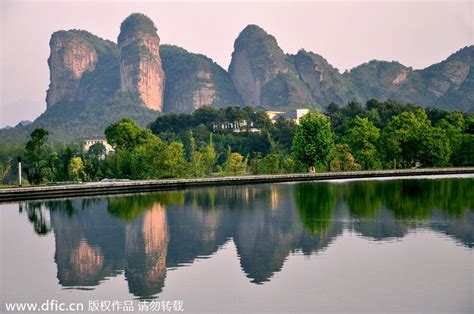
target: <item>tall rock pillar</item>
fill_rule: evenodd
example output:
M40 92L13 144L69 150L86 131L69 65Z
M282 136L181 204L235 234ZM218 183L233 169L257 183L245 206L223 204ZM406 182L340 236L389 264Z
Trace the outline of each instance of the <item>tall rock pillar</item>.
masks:
M136 93L146 107L158 111L162 111L163 107L163 100L165 76L162 67L159 49L160 39L156 32L156 28L152 20L142 14L135 13L127 17L122 23L118 43L120 51L120 69L121 91Z

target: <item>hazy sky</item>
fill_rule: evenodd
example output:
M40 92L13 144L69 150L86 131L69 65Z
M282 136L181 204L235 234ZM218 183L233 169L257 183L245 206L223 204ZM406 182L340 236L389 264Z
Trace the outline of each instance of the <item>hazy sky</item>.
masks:
M295 53L301 48L321 54L334 66L343 71L373 59L386 60L396 60L415 69L422 68L445 59L452 53L467 45L474 44L474 0L429 1L425 0L371 1L272 1L146 1L142 2L101 0L91 1L48 1L32 0L28 1L0 0L1 26L0 126L13 125L24 119L32 120L45 110L45 97L49 82L47 60L49 53L49 38L54 31L62 29L85 29L103 38L116 41L121 21L130 13L139 12L146 14L155 22L162 43L178 45L190 51L207 55L227 70L235 38L247 24L257 24L276 37L284 52Z

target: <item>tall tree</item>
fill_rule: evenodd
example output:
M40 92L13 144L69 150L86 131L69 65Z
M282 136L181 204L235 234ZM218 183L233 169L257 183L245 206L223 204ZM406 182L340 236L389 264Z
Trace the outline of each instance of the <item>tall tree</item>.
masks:
M300 119L300 124L296 129L292 147L292 152L295 160L305 166L310 171L314 171L314 167L321 171L327 169L334 143L334 135L331 129L331 125L328 117L318 112L314 112L310 111Z
M42 128L36 128L31 134L31 139L27 143L25 149L25 163L26 165L25 170L28 181L32 184L39 184L49 179L52 179L51 158L50 150L47 144L48 135L48 131Z
M415 166L415 163L421 159L423 152L423 142L430 131L431 124L427 117L426 112L422 109L418 109L410 112L407 111L392 117L387 126L383 129L381 139L382 146L387 163L392 164L392 166L406 168Z
M357 115L351 123L347 133L342 140L350 146L358 163L362 165L364 169L372 169L381 168L381 165L378 159L377 145L380 135L380 130L371 123L368 118L361 118Z
M149 129L144 130L130 118L126 117L121 119L109 126L105 129L105 133L108 143L113 146L117 149L132 149L136 146L144 143L148 140L154 136Z

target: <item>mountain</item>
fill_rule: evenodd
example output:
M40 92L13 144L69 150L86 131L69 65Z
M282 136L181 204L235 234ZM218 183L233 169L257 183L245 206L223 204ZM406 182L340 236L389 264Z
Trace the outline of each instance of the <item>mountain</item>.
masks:
M328 63L328 61L321 56L312 52L308 52L302 49L295 55L291 55L290 57L298 72L299 77L308 87L312 93L316 102L325 106L332 102L340 104L344 104L354 99L360 98L357 89L351 81L340 73L338 70Z
M137 94L145 107L162 112L163 106L163 100L165 76L161 63L159 43L160 39L157 34L155 25L149 18L142 14L136 13L126 18L122 23L120 29L120 34L118 38L118 47L120 51L120 88L122 92L127 92Z
M98 100L106 99L114 95L115 91L119 89L120 85L120 76L118 59L119 57L119 52L116 44L110 41L104 40L88 32L80 30L71 30L69 31L59 31L52 34L50 42L50 56L48 60L48 64L50 69L50 83L46 98L46 105L48 109L61 102L76 102Z
M465 47L441 62L421 70L414 70L395 61L390 62L374 60L356 67L342 74L320 55L302 49L295 55L285 54L278 44L275 38L256 25L249 25L240 33L235 42L229 73L236 88L246 105L255 107L262 106L270 109L283 110L306 107L312 108L325 107L332 102L343 105L352 100L364 102L372 98L383 100L391 99L420 105L467 112L474 112L474 46Z
M206 56L190 52L177 46L161 45L154 22L143 14L135 13L127 17L121 24L117 43L102 39L84 30L63 30L53 33L49 44L51 51L48 61L50 72L50 83L46 97L46 111L32 123L28 125L19 124L14 128L0 130L0 143L24 142L35 127L47 127L52 141L76 141L94 137L102 137L106 125L128 115L144 127L163 112L191 112L203 106L245 105L283 111L299 108L323 108L332 102L343 105L352 100L364 102L371 98L390 99L444 109L474 112L474 46L465 47L441 62L420 70L414 70L395 61L390 62L373 60L342 73L320 55L302 49L295 54L286 54L279 46L276 38L257 25L249 25L243 29L235 41L230 65L227 71Z
M160 47L163 64L163 68L166 74L165 95L164 106L163 110L166 112L173 112L173 111L189 113L203 106L210 106L241 105L243 102L239 94L235 88L229 76L225 70L206 56L197 54L191 53L180 47L168 45L164 45Z
M360 97L363 101L373 98L384 100L390 98L405 102L451 110L474 112L474 45L464 48L453 54L443 61L421 70L414 70L397 62L378 61L374 60L359 66L343 74L346 78L354 84L359 93Z
M286 88L290 80L297 77L296 71L288 57L278 45L276 39L267 33L257 25L249 25L240 33L234 44L234 49L229 69L229 73L236 88L242 97L245 104L255 107L263 105L262 96L262 92L268 83L277 78L278 74L286 74L278 78L276 84L280 85L282 88ZM272 105L267 102L272 100L266 97L266 105Z

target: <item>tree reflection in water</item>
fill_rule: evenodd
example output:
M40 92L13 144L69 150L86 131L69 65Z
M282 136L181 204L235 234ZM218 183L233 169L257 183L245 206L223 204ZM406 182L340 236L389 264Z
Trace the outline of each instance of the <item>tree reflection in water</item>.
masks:
M275 272L281 271L289 253L299 251L309 255L324 251L344 230L351 230L374 241L402 237L421 226L450 236L471 249L474 242L474 190L474 179L409 179L395 180L283 184L195 189L136 195L24 203L21 207L39 236L54 231L56 247L55 257L59 282L63 287L90 288L98 285L107 278L124 272L131 293L139 298L154 298L161 292L165 284L167 269L191 263L197 258L212 255L230 239L234 241L243 271L253 283L260 284L271 280Z

